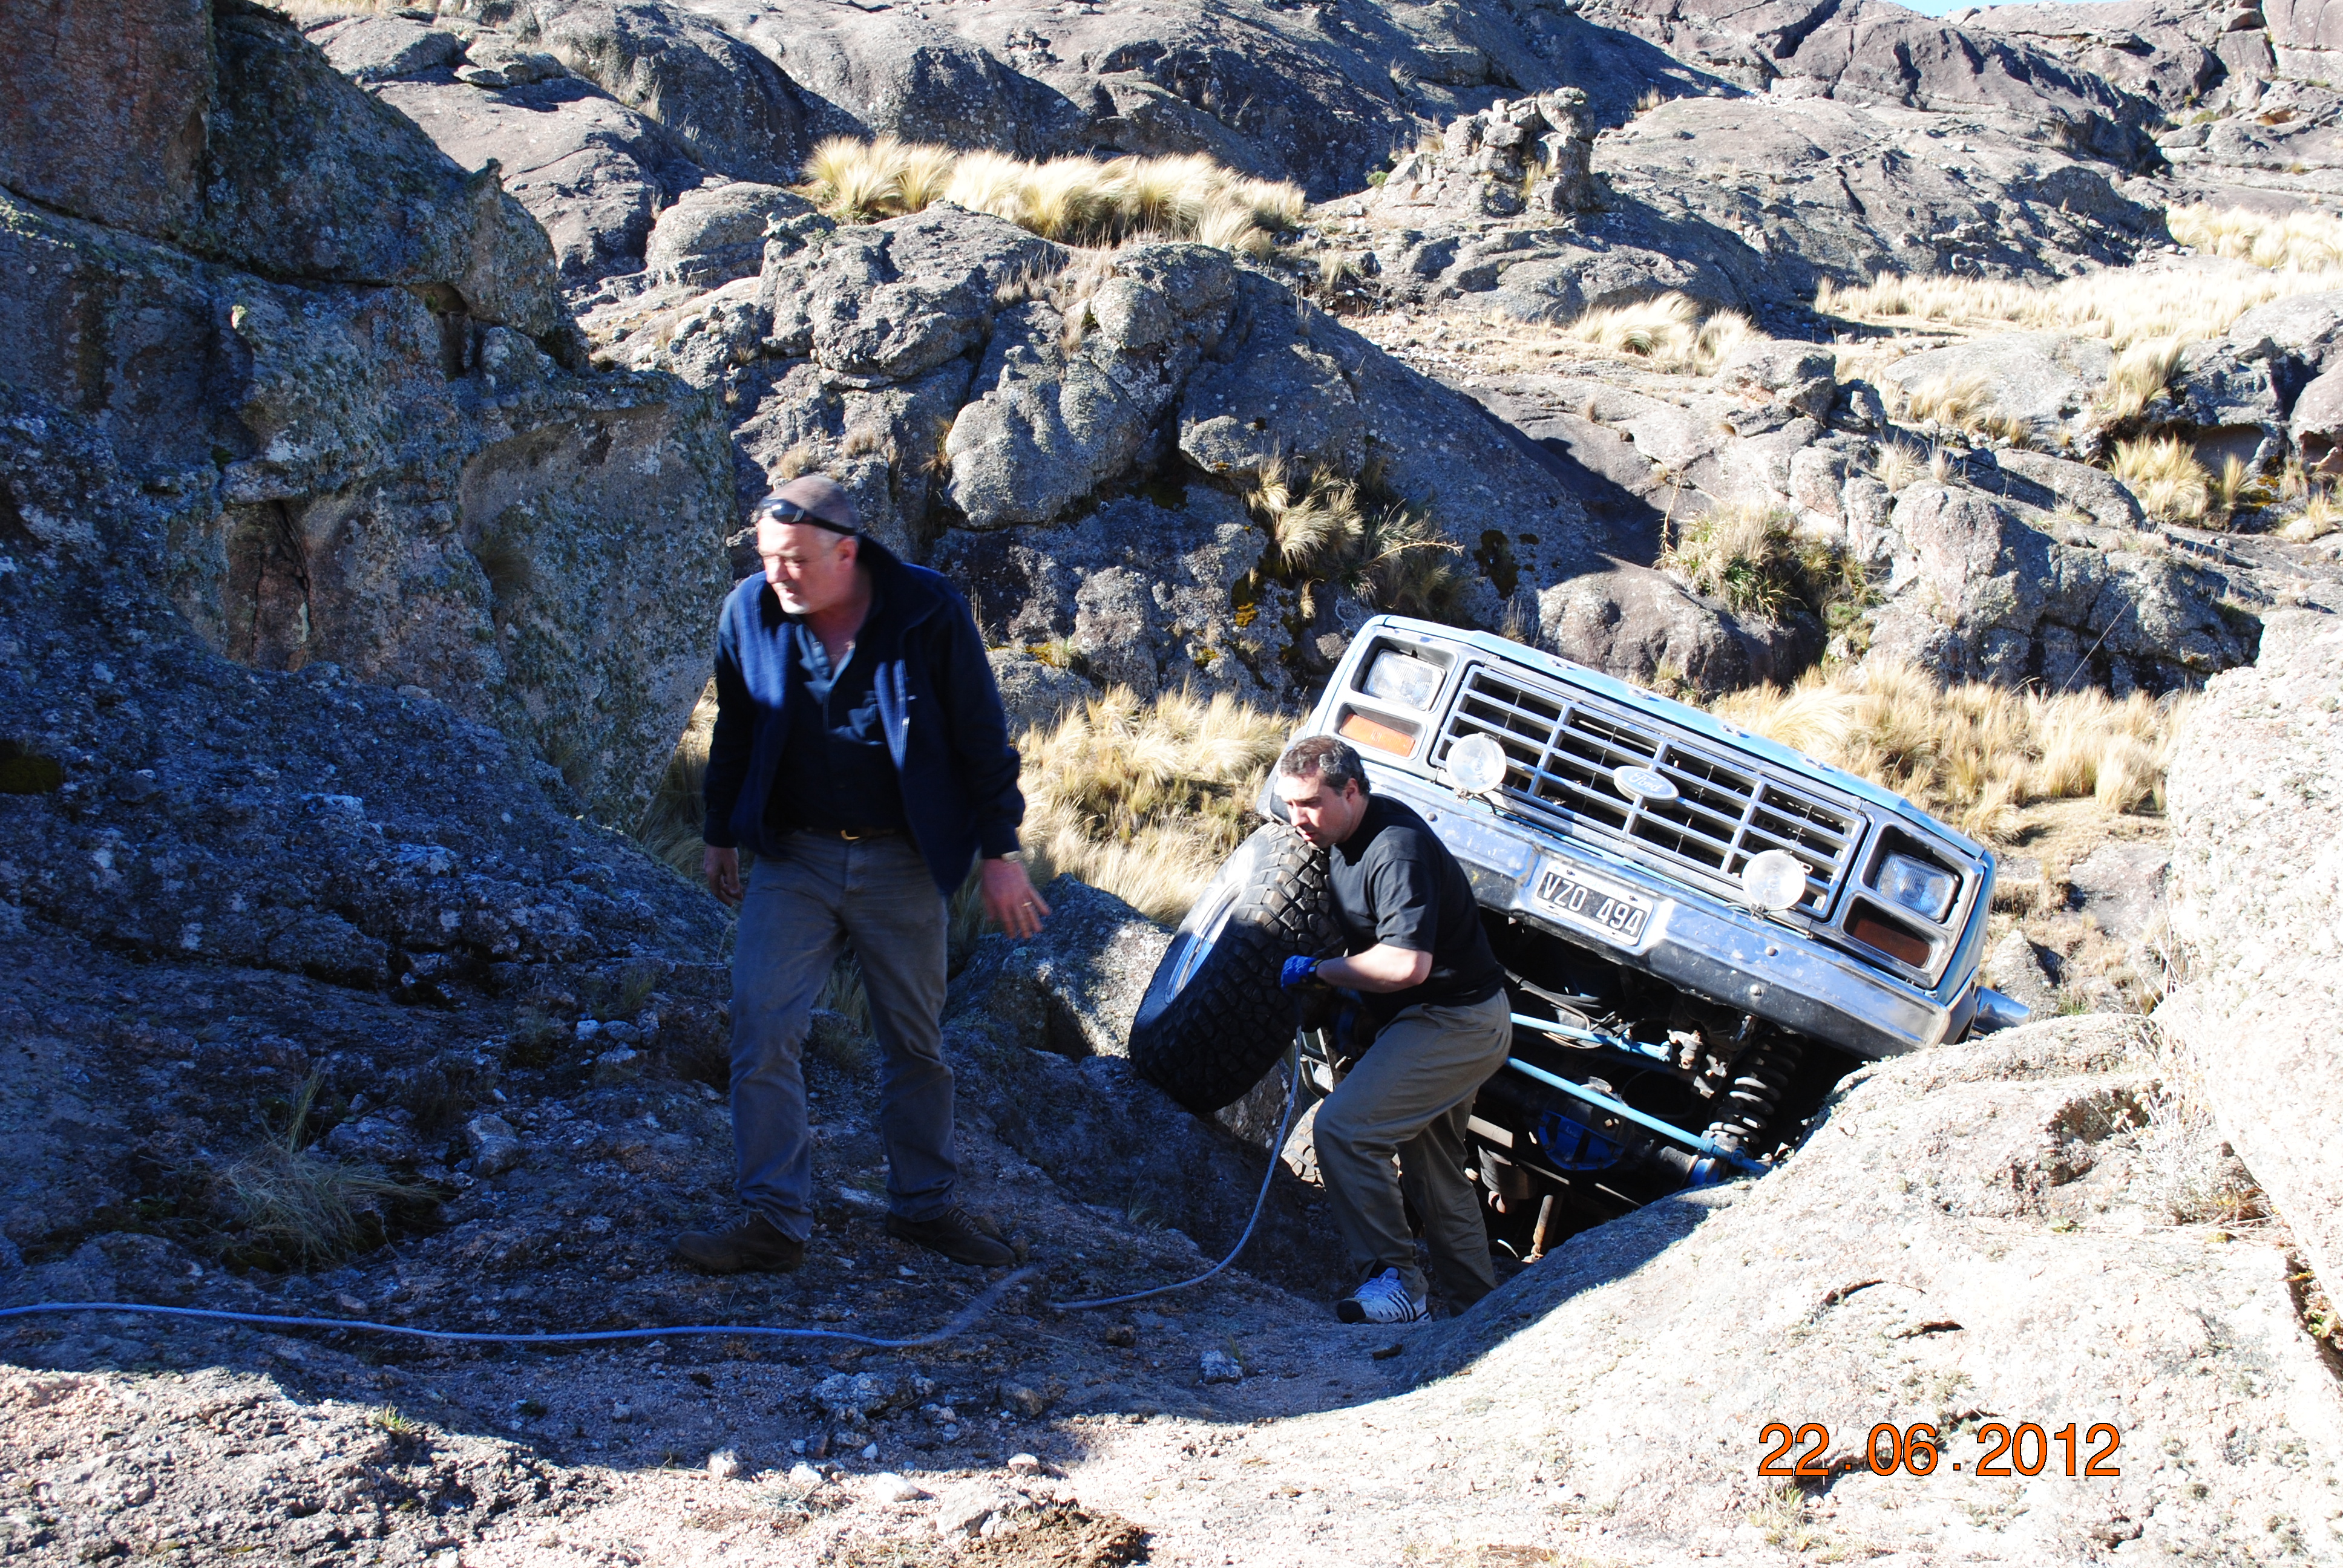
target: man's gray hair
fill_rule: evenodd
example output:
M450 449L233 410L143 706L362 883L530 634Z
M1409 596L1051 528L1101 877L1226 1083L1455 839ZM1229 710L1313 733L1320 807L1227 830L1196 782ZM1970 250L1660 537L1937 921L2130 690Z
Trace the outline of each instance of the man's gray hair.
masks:
M1281 757L1276 771L1282 776L1301 779L1317 777L1330 790L1342 795L1350 784L1356 783L1363 794L1373 790L1358 752L1349 744L1334 736L1316 735L1304 738L1293 743Z

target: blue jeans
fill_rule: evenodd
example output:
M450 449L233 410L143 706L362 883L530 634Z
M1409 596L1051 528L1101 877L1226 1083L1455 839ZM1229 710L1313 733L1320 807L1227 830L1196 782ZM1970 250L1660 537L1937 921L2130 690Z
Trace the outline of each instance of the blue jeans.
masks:
M882 1060L880 1072L881 1135L890 1161L889 1192L892 1211L909 1220L930 1219L950 1209L959 1174L953 1147L953 1077L940 1052L940 1015L947 987L947 913L928 867L908 834L848 842L831 834L790 834L778 857L760 858L750 870L739 920L733 976L730 1099L736 1144L738 1192L744 1204L799 1241L811 1233L812 1168L801 1058L814 1003L842 946L850 944L860 964Z

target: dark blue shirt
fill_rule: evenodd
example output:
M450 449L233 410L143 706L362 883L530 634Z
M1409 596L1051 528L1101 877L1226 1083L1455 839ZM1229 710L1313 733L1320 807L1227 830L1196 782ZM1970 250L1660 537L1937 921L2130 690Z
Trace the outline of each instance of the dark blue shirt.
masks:
M870 639L860 633L840 668L833 670L820 638L801 620L790 624L792 702L802 706L779 759L767 809L767 824L779 830L808 829L829 831L903 830L907 826L897 770L886 741L872 676L878 661L859 645ZM865 635L879 627L885 607L875 591L862 630Z
M860 633L852 664L864 665L876 693L881 734L897 770L897 800L940 891L945 897L960 887L977 853L998 857L1016 850L1024 802L1018 788L1019 764L982 640L964 599L940 574L900 561L877 540L865 537L860 548L887 614ZM719 620L715 668L719 712L711 739L705 788L704 841L717 847L744 845L761 854L779 852L767 818L782 755L794 740L799 719L819 722L820 709L803 698L794 624L759 573L736 585Z

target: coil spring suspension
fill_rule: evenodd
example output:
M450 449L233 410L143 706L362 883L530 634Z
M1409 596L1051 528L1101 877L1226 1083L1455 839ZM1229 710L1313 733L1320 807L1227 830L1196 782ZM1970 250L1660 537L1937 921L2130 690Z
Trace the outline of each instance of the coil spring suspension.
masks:
M1796 1038L1768 1030L1735 1066L1735 1074L1719 1117L1709 1124L1705 1134L1711 1141L1739 1151L1747 1150L1765 1131L1803 1057L1803 1045Z

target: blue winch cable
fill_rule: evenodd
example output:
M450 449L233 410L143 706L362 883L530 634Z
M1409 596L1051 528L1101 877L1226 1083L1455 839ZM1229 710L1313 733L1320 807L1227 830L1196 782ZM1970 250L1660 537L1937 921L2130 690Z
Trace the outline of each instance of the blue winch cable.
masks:
M1001 1296L1037 1271L1029 1265L994 1282L934 1332L914 1338L893 1340L836 1330L773 1327L762 1325L678 1325L664 1327L552 1333L499 1333L433 1330L363 1321L288 1316L126 1302L49 1302L0 1309L0 1318L56 1312L103 1312L260 1324L274 1328L305 1328L361 1332L440 1342L540 1345L610 1342L687 1336L761 1337L831 1340L890 1350L915 1349L941 1342L963 1333L995 1305Z
M433 1330L357 1320L298 1317L126 1302L47 1302L0 1309L0 1319L43 1313L104 1312L259 1324L274 1328L305 1328L361 1332L441 1342L534 1345L611 1342L683 1336L731 1336L831 1340L891 1350L914 1349L942 1342L961 1333L990 1311L1001 1296L1037 1271L1029 1265L993 1283L932 1334L896 1341L834 1330L744 1325L676 1325L668 1327L552 1333L499 1333ZM1044 1304L1057 1312L1083 1311L1142 1300L1202 1283L1226 1269L1250 1241L1272 1182L1298 1095L1300 1067L1298 1052L1289 1080L1283 1111L1264 1177L1246 1227L1231 1251L1212 1268L1193 1278L1125 1295Z
M1045 1303L1055 1312L1083 1311L1136 1302L1202 1283L1227 1268L1241 1253L1253 1233L1279 1165L1298 1092L1302 1071L1298 1046L1289 1076L1285 1102L1278 1132L1270 1149L1268 1165L1247 1225L1231 1251L1210 1270L1191 1279L1123 1295L1071 1302L1051 1302Z

